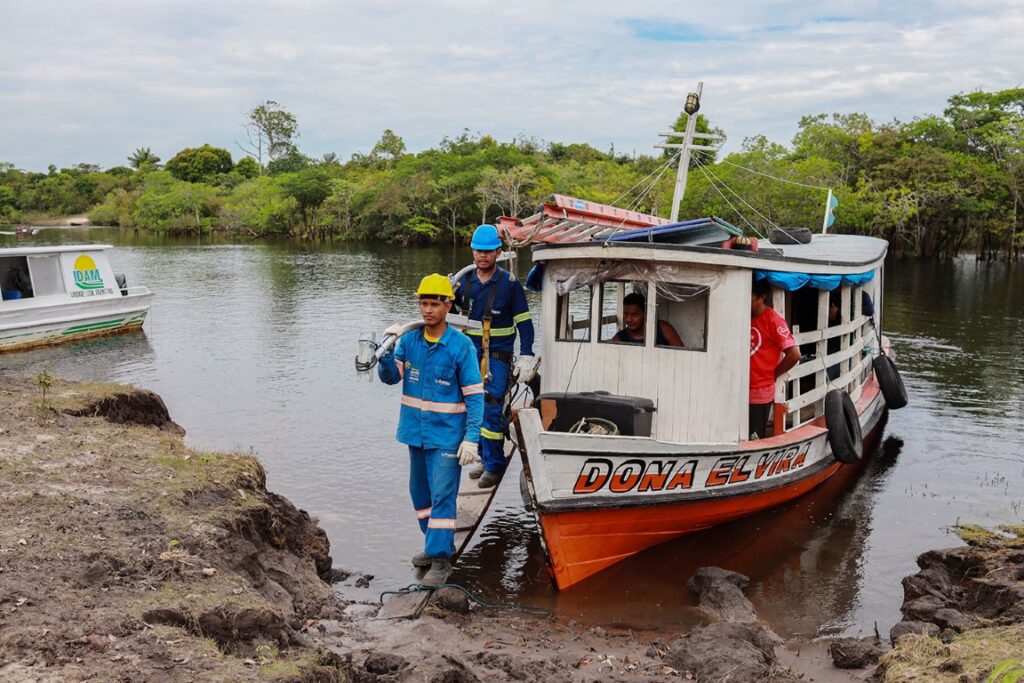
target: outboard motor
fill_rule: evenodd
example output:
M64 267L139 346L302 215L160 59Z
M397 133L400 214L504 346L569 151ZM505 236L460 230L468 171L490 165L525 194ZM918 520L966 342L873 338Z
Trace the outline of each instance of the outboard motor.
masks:
M125 274L115 274L115 280L122 295L125 296L128 294Z

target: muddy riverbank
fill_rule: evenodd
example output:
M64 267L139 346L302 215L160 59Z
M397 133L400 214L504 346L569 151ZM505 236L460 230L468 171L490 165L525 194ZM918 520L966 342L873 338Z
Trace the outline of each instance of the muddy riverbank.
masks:
M266 489L263 467L251 455L205 453L184 446L182 434L155 393L120 386L57 382L46 398L32 380L3 377L0 392L0 680L72 681L83 680L465 681L482 680L557 681L628 680L867 680L886 644L858 670L833 668L826 643L784 643L759 620L745 594L746 577L711 567L679 582L679 591L693 591L702 625L686 633L579 625L569 620L473 607L457 592L431 606L416 622L375 620L377 604L340 601L328 583L344 570L359 570L359 549L332 549L314 518ZM912 626L924 635L905 637L883 660L883 680L942 680L943 672L974 681L998 664L974 652L957 661L966 641L989 640L988 658L1018 643L1021 614L1005 596L1024 597L1024 555L1018 536L976 533L971 547L948 552L921 569L926 578L906 579L907 600L935 599L903 610L912 621L945 620L945 627ZM922 670L934 677L914 678Z

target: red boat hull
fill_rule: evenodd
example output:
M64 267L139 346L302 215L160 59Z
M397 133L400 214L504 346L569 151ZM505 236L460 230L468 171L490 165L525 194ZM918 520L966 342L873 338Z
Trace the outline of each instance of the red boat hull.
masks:
M538 510L537 515L542 531L551 573L559 589L563 590L614 564L655 545L777 506L802 496L828 479L844 466L832 461L801 478L776 487L724 496L675 503L663 502L647 505L593 507L571 510ZM879 435L884 405L876 384L872 381L866 387L857 406L865 425L865 452ZM783 436L749 444L784 443L798 434L793 431ZM821 425L808 425L819 430Z
M620 561L649 547L784 503L809 491L824 481L838 470L841 465L837 463L823 471L783 488L729 498L640 508L614 508L540 514L541 525L551 561L553 575L559 589L564 589Z

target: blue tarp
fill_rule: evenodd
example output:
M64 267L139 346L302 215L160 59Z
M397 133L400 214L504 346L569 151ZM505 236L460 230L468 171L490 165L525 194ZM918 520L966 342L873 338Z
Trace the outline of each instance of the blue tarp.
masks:
M686 244L693 244L709 242L720 242L732 236L743 235L741 230L717 217L711 216L644 228L635 228L615 233L606 239L612 242L644 242Z
M539 292L542 290L544 270L545 270L543 262L534 264L530 270L526 279L526 287L532 291Z
M794 291L805 286L831 291L842 285L852 286L865 284L873 279L874 271L867 271L863 273L840 275L823 275L802 273L756 270L753 278L758 281L767 279L769 283L788 291Z

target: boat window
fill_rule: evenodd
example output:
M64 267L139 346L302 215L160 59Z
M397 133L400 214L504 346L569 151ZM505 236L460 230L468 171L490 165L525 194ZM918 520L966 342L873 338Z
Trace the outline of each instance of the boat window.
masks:
M42 296L58 294L63 294L65 290L59 257L57 254L41 256L33 256L28 259L31 280L35 296Z
M702 352L707 350L707 336L710 290L709 286L681 283L659 283L656 287L656 306L657 328L656 345L661 348L671 348Z
M558 297L556 313L557 317L556 340L561 341L568 341L585 342L590 340L591 317L593 288L588 285L575 288Z
M29 298L33 296L32 282L29 274L27 258L23 256L15 256L11 257L0 257L0 291L2 291L2 300Z
M600 342L622 343L620 332L626 329L626 322L624 318L624 299L631 294L644 295L644 287L643 283L625 281L608 281L601 284L600 295L600 309L599 334L598 338ZM616 339L617 334L620 338Z

